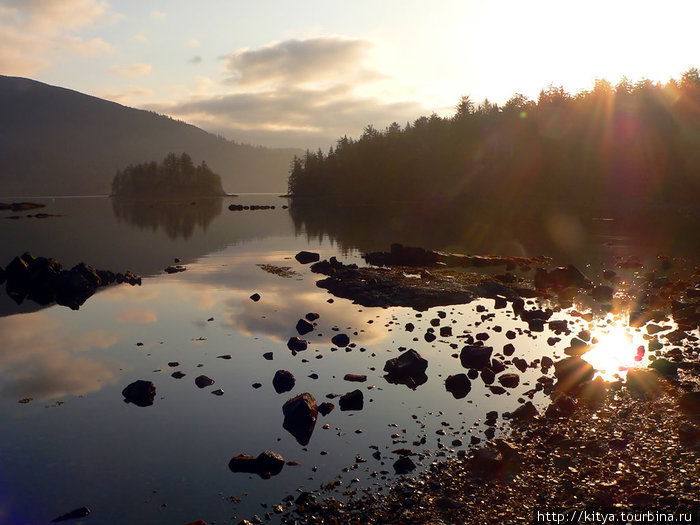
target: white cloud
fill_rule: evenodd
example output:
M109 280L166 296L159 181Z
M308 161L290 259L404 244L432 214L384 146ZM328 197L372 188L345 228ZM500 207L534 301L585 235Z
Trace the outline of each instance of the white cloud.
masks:
M146 76L150 74L152 70L152 65L144 63L135 63L128 66L115 65L110 68L111 72L121 76L130 77L142 76Z
M129 40L132 42L144 44L149 44L150 42L149 38L144 35L140 34L134 34Z
M198 47L202 44L199 41L199 40L193 38L188 40L187 40L185 44L188 47Z
M150 14L150 17L155 20L164 20L167 16L168 15L164 12L156 10L152 10Z
M107 2L95 0L0 0L0 34L4 35L0 41L0 71L7 74L30 75L56 62L65 54L87 57L99 56L111 51L111 46L106 42L98 38L83 38L73 32L102 23L110 23L121 17L112 11Z

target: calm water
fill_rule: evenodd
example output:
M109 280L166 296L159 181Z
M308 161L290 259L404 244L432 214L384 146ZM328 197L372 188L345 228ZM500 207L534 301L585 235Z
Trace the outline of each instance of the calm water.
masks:
M483 253L518 249L523 253L588 254L588 273L598 273L602 264L631 252L652 260L658 248L613 221L591 221L591 232L574 245L551 240L566 237L566 230L531 242L524 237L494 239L491 247L467 237L445 244L429 228L407 231L384 225L364 224L360 217L345 229L292 215L280 207L287 201L271 195L245 195L238 198L179 204L122 204L106 198L42 199L53 219L0 219L0 265L25 251L60 260L66 268L82 260L98 268L135 272L145 277L142 286L119 285L100 290L77 311L56 305L42 307L28 300L18 305L2 292L0 300L0 524L41 524L73 509L87 505L93 512L85 523L182 523L202 518L208 523L230 523L269 511L286 496L340 480L339 490L376 490L393 477L394 448L407 447L423 455L420 466L468 445L471 436L483 437L486 411L512 411L542 373L533 367L520 377L520 386L503 395L492 395L478 378L466 398L456 399L444 389L444 378L465 371L456 356L464 342L457 336L484 332L497 353L508 341L504 332L517 329L516 355L531 361L544 355L561 355L569 337L550 347L546 332L538 337L522 332L528 325L514 318L509 309L493 310L493 301L485 300L419 313L407 308L370 309L331 296L314 285L318 277L292 258L302 248L360 264L361 250L386 249L394 241ZM282 426L282 404L297 393L311 392L320 404L328 394L343 394L360 387L366 401L362 411L335 411L319 417L309 444L303 447ZM386 359L398 356L400 347L414 348L429 361L427 382L414 390L385 381L382 370ZM228 470L230 457L243 453L255 456L268 448L297 463L268 480ZM310 311L320 314L307 351L292 355L285 345L299 319ZM144 408L123 402L122 388L139 378L154 382L157 392L154 404ZM279 368L293 372L297 384L291 392L276 394L271 379ZM452 327L454 335L428 343L422 338L433 319ZM231 212L229 203L276 205L276 210ZM329 339L338 332L347 333L355 347L335 350ZM290 267L294 274L285 278L262 270L260 264ZM177 257L188 270L171 276L162 271ZM613 329L604 317L591 325L601 338ZM213 386L199 390L193 379L202 373L216 380ZM344 382L345 373L367 374L367 383ZM640 342L640 332L625 333L631 349ZM532 400L541 408L547 399L539 392ZM412 334L403 329L408 321L417 327ZM373 445L378 447L382 459L372 458ZM170 375L176 370L187 374L179 380ZM567 224L568 234L574 236L577 225ZM255 291L262 296L257 303L249 298ZM484 319L480 307L495 315ZM210 394L221 387L223 397ZM567 318L563 311L552 319Z

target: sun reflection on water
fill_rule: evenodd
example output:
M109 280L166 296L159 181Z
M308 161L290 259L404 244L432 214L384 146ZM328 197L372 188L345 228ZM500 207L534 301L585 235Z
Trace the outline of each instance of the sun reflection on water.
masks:
M619 379L624 379L628 370L632 368L647 366L648 358L645 341L640 331L632 329L619 319L609 318L607 324L599 324L592 332L592 341L591 350L581 356L598 371L597 375L608 381Z

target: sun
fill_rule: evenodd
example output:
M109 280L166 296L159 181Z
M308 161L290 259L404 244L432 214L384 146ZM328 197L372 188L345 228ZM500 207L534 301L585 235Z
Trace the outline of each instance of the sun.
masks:
M619 379L624 379L628 370L632 368L646 366L649 362L644 339L640 332L634 330L618 321L611 321L610 323L598 327L592 334L594 343L591 350L581 357L588 362L598 371L597 375L608 381Z

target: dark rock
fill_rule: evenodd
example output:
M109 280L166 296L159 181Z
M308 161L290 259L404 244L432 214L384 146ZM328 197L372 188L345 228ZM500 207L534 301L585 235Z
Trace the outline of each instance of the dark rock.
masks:
M392 465L396 474L399 475L407 474L415 469L416 467L415 463L407 456L402 456Z
M363 393L359 390L355 390L342 395L339 399L339 405L341 411L357 410L363 410L364 398Z
M557 388L562 391L569 391L577 389L583 383L592 379L595 372L594 368L588 362L577 356L571 356L558 361L554 363L554 376L558 379Z
M678 435L680 442L689 446L698 447L700 444L700 428L688 422L683 422L678 428Z
M169 274L177 273L186 271L188 269L187 268L181 265L172 265L165 268L164 271Z
M288 341L287 345L290 350L295 351L303 351L307 349L307 341L304 340L298 337L291 337Z
M366 382L367 380L367 376L365 375L351 374L347 374L344 376L344 380L352 382Z
M653 395L659 391L659 375L655 370L645 369L632 369L627 372L626 382L627 390L635 395L648 394Z
M125 402L133 404L140 407L144 407L153 405L154 399L156 394L156 390L155 386L152 382L144 380L137 380L124 388L122 392Z
M74 310L78 310L81 305L91 296L95 293L97 286L93 284L94 280L88 277L89 272L72 270L61 273L56 282L55 295L56 293L56 302L61 305L66 306Z
M302 393L284 403L282 409L284 416L283 428L290 432L295 438L300 445L306 446L309 442L315 426L317 417L318 409L315 398L309 393Z
M273 352L267 352L263 354L263 358L267 360L272 360L273 358Z
M516 357L512 359L513 366L514 365L520 372L524 373L527 369L528 367L528 363L525 359Z
M574 399L566 395L559 395L547 408L545 412L545 417L554 419L559 418L566 418L572 415L576 407L576 403Z
M387 360L383 369L386 373L385 378L388 382L396 384L405 384L411 388L415 388L428 380L425 371L429 363L417 353L414 349L409 349L402 353L399 357Z
M519 375L512 373L507 373L499 376L498 380L499 380L500 384L507 388L516 388L519 384Z
M201 389L212 385L216 382L214 380L210 378L205 375L201 375L195 378L195 384Z
M332 337L331 341L335 346L342 347L346 347L350 342L349 338L346 334L340 333Z
M178 379L180 379L186 376L186 374L180 371L176 371L171 374L171 377Z
M486 346L467 345L462 348L460 355L460 359L461 363L464 368L471 368L480 369L489 366L493 349L492 347Z
M467 396L471 388L471 383L468 377L464 373L448 376L445 381L445 389L452 394L455 399L461 399Z
M513 344L511 343L506 343L503 348L503 352L505 356L510 356L514 354L515 348Z
M295 255L295 259L302 264L309 264L320 260L320 255L317 253L306 251L301 251Z
M251 300L255 302L258 302L261 298L260 294L258 293L253 293L250 297Z
M224 390L222 389L217 389L211 392L214 395L220 396L224 395Z
M444 326L440 328L440 336L443 337L448 337L452 336L452 328L449 326Z
M406 323L405 328L406 331L408 332L412 332L414 329L415 328L414 324L409 322L410 323Z
M469 455L471 471L476 477L483 477L488 478L497 476L502 461L502 457L498 451L490 447L483 447L475 450Z
M540 364L543 369L547 369L553 366L554 362L551 357L547 356L543 356L541 359Z
M571 356L580 356L591 350L591 347L587 343L577 337L573 337L570 343L570 346L563 350L565 354Z
M605 285L600 285L595 287L590 291L591 295L595 300L600 302L607 301L611 301L613 298L614 291L612 287Z
M309 321L305 319L299 319L296 325L296 329L298 333L302 336L314 330L313 324Z
M568 331L568 324L567 320L556 320L552 321L549 321L548 324L550 330L564 332Z
M496 374L498 374L506 370L506 365L499 359L495 358L491 360L490 366L489 368Z
M80 507L82 508L75 509L58 517L51 520L51 523L59 522L87 517L91 512L88 507Z
M679 397L679 406L682 412L687 415L694 418L700 418L700 391L696 391L694 392L687 392L683 394Z
M328 415L335 407L336 406L332 403L328 402L322 402L318 407L318 412L322 414L324 416Z
M509 415L514 421L524 422L529 421L538 415L538 411L532 402L529 401L519 407Z
M293 389L295 385L295 379L294 375L290 372L286 370L278 370L275 374L272 383L275 390L278 394L289 391Z
M490 368L489 367L485 367L481 369L480 374L481 378L484 383L484 384L489 385L493 383L495 379L495 375L494 371Z
M670 361L664 358L660 358L655 360L649 364L649 368L653 369L658 373L663 376L669 377L673 377L677 376L679 364Z
M321 316L317 313L311 312L305 315L305 319L310 322L312 322L318 319Z
M239 455L232 458L229 463L229 469L234 472L256 473L263 479L267 479L280 473L285 464L285 459L280 455L272 451L266 450L256 457L244 455Z

